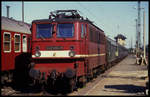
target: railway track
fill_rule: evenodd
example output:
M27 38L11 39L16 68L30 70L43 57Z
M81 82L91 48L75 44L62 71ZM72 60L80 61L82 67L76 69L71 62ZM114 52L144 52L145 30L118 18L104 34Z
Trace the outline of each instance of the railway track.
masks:
M8 86L7 87L3 87L1 90L1 95L5 96L9 96L19 93L19 91L14 90L12 87Z
M45 92L47 91L38 91L34 89L31 89L27 91L27 89L22 89L21 91L14 89L11 87L4 87L6 88L2 88L1 91L1 95L4 96L44 96L42 95L47 96L54 96L50 93Z
M18 87L11 85L5 85L7 86L3 86L1 89L1 95L4 96L62 96L66 95L66 92L60 91L62 92L58 91L60 92L53 90L50 89L50 90L47 89L37 88L30 86Z

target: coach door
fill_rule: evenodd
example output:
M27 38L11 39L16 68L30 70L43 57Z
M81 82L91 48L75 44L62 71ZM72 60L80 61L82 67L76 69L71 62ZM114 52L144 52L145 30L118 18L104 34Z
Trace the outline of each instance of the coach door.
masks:
M2 56L2 62L3 66L2 64L2 70L9 70L14 68L14 64L13 66L14 62L13 57L12 44L12 40L13 42L12 37L12 33L8 32L4 32L3 35L3 52L1 58Z
M22 48L23 52L27 52L27 36L25 35L23 35L22 40Z

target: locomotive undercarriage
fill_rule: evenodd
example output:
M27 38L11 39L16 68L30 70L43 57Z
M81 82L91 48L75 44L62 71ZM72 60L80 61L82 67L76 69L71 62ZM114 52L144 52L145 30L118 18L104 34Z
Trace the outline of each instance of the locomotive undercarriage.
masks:
M55 70L51 70L53 71L47 76L47 78L44 77L44 75L38 76L40 75L36 75L39 77L34 78L33 81L33 85L37 88L42 88L54 90L58 91L62 89L66 89L71 92L72 92L72 91L77 89L76 85L77 79L76 75L75 74L74 75L72 71L68 72L70 71L64 73L60 73Z
M50 70L50 69L47 68L47 71L49 72L39 72L41 71L34 68L37 64L32 62L30 66L31 66L31 68L29 74L30 76L33 80L33 85L36 87L43 87L48 88L54 90L60 90L64 88L71 92L71 91L76 90L77 86L76 88L77 85L76 84L78 79L77 78L76 72L77 64L76 65L75 61L71 61L73 62L71 63L70 61L68 61L69 64L69 62L73 65L73 68L71 69L72 68L68 68L64 71L66 72L62 72L56 71L58 69L54 69L54 68ZM56 60L53 60L52 62L56 62L56 63L60 61ZM40 61L41 63L45 61ZM37 62L36 60L35 62ZM39 60L38 61L39 63ZM75 63L73 64L72 63Z
M83 61L85 60L78 59L71 62L75 63L74 64L73 69L69 69L62 73L61 71L61 73L55 70L56 69L51 70L51 72L47 72L50 74L46 74L47 73L42 72L42 73L39 71L32 68L30 71L30 76L32 76L32 79L33 77L35 83L34 84L39 86L44 85L45 85L47 89L48 88L53 90L57 89L56 90L66 89L70 91L71 93L72 91L77 89L77 87L78 87L82 88L81 87L85 86L85 84L94 78L96 78L99 74L103 73L106 69L106 65L104 64L102 64L97 67L93 69L85 68L83 69L87 69L87 74L86 71L84 75L82 75L78 76L76 70L78 69L78 65L80 65L75 62L78 60ZM85 67L87 67L89 66L85 64ZM48 76L46 77L45 78L45 74ZM55 62L59 62L57 61L52 61Z

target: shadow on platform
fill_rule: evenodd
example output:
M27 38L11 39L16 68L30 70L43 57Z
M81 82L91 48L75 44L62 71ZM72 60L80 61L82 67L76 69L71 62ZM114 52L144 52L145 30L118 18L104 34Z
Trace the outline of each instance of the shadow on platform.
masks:
M139 93L137 92L144 93L145 95L145 91L146 87L133 85L128 84L130 85L105 85L106 90L107 89L110 88L111 89L115 89L124 91L124 93Z

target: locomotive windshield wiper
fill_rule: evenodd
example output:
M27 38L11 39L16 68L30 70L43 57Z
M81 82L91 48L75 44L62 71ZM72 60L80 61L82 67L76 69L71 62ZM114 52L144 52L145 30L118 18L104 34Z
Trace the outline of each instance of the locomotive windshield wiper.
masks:
M40 37L43 41L45 38L45 36L44 38L42 34L39 34L39 39Z

